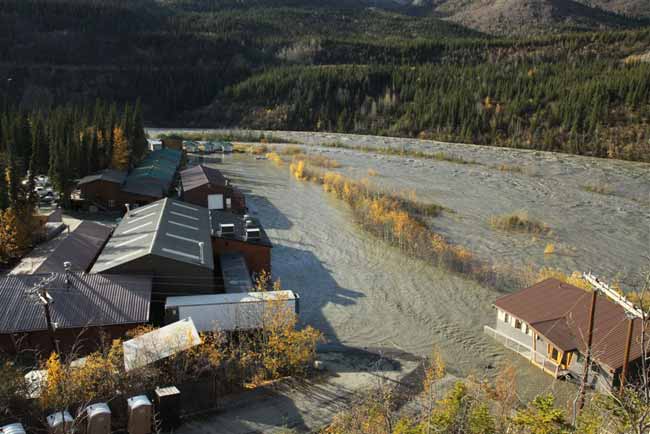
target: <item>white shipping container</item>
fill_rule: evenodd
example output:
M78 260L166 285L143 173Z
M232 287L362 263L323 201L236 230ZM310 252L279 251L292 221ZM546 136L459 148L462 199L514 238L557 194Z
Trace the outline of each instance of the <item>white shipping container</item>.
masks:
M290 318L289 313L299 314L299 294L286 290L284 291L253 292L170 297L166 299L165 314L166 322L168 323L191 317L198 331L212 331L219 330L223 331L248 330L262 328L265 322L273 318Z

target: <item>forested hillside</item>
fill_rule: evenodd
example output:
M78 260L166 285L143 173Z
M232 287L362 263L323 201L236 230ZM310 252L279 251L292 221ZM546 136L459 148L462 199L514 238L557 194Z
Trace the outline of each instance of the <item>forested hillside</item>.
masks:
M545 24L553 35L517 37L495 36L460 26L424 4L418 7L391 2L368 2L353 0L256 0L245 2L233 0L5 0L0 12L0 90L6 105L29 112L61 104L92 105L97 98L122 104L141 98L144 118L154 125L228 126L339 131L428 137L493 145L515 146L639 160L650 160L648 116L650 65L634 60L650 48L650 33L644 22L589 5L600 19L596 24L580 19L581 26L567 27L565 17ZM439 7L454 8L454 2L434 2ZM376 3L387 7L368 7Z

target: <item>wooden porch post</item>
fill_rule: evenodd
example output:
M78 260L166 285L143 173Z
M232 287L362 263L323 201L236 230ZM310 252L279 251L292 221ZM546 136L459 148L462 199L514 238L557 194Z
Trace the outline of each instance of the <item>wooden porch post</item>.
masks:
M537 334L534 330L533 332L533 350L531 353L531 360L536 361L536 348Z

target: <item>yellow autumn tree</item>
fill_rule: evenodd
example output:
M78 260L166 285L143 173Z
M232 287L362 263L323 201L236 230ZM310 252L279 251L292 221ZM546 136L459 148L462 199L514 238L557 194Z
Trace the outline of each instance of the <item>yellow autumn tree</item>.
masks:
M32 226L30 217L24 218L20 218L13 208L9 208L3 212L0 210L0 262L6 262L19 257L28 249L31 243Z
M44 384L41 390L40 401L42 409L54 409L59 410L67 408L74 400L74 391L70 390L71 383L69 380L69 373L64 364L62 363L58 354L53 352L44 364L43 368L46 372L46 376Z
M126 170L129 168L130 160L130 154L129 143L123 130L116 126L113 131L113 139L112 162L111 164L114 169L121 170Z

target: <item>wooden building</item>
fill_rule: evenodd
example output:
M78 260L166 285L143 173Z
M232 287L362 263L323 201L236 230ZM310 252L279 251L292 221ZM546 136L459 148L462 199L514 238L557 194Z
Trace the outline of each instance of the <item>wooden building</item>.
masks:
M174 188L178 170L182 162L183 152L172 149L160 149L149 153L130 173L108 169L81 179L78 184L81 198L89 203L103 209L114 210L124 209L125 204L140 205L146 205L167 196Z
M502 297L495 302L497 317L495 328L485 326L485 332L528 359L533 364L556 378L580 379L582 375L587 345L589 315L592 293L555 279L547 279L532 286ZM598 295L595 308L592 351L594 364L590 372L589 385L601 391L608 391L617 386L623 368L628 322L625 310L605 296ZM638 364L641 359L640 335L641 331L640 319L635 319L628 374L633 378L638 372Z
M121 189L127 177L127 172L123 171L119 171L107 169L96 174L90 175L83 178L79 181L78 185L82 198L97 206L109 209L117 209L123 207L123 202L121 199Z
M183 148L183 140L179 138L163 138L162 140L161 138L162 146L165 149L172 149L181 151Z
M149 322L151 290L151 278L114 275L109 276L70 272L64 273L24 275L0 277L0 350L12 354L27 349L35 349L47 354L55 349L55 341L61 350L67 352L76 344L81 353L87 353L97 349L102 339L123 338L127 330ZM43 305L39 296L34 290L36 285L42 282L51 300L48 305L54 330L53 334L49 332Z
M212 242L214 254L218 256L226 254L238 253L243 256L250 274L254 277L263 271L271 273L271 255L272 243L258 220L246 215L241 215L219 210L210 210L210 222L212 230Z
M219 170L203 165L198 165L180 172L182 189L182 197L184 201L210 209L223 210L231 211L243 214L246 210L245 197L239 190L232 186L229 180L225 178Z

